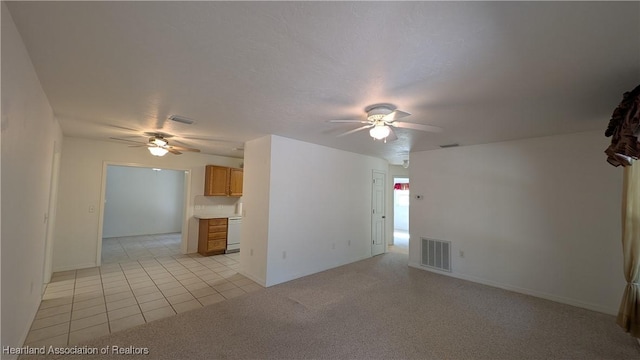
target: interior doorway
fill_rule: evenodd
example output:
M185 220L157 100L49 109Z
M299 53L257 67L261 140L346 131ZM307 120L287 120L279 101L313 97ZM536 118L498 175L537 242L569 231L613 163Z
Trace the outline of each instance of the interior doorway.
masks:
M105 177L102 210L101 243L99 256L100 264L125 262L158 257L183 254L183 238L186 242L186 228L185 219L188 170L165 169L142 166L120 165L107 164L105 168Z
M408 254L409 242L409 203L410 199L409 188L409 178L405 177L394 177L393 198L393 245L389 246L389 251L398 252Z

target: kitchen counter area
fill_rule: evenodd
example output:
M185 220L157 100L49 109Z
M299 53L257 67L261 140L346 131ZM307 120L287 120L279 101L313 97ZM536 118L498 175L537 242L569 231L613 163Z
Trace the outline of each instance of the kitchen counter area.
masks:
M241 220L242 216L239 214L219 213L206 213L204 214L194 214L193 217L200 220L200 219L209 220L207 219L227 218L240 218Z
M216 255L226 253L239 252L240 248L240 237L242 217L238 214L220 213L201 213L194 214L194 218L198 219L199 224L198 243L198 253L204 256Z

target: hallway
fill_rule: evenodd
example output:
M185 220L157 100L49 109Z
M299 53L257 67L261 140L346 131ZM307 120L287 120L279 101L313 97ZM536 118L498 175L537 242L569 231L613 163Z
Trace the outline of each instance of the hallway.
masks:
M407 254L408 256L409 244L409 233L405 231L399 230L395 230L393 234L394 238L393 244L388 245L388 252L392 252L396 253Z

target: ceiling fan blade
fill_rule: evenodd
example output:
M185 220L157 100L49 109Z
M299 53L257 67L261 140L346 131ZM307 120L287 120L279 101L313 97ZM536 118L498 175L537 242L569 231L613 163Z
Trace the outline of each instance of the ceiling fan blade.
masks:
M371 127L376 126L371 124L372 125L367 125L351 130L341 134L337 135L337 137L340 137L354 133Z
M170 147L165 147L165 149L173 154L178 155L183 154L180 151L173 149Z
M439 127L436 126L420 124L404 122L391 122L393 123L389 123L389 125L400 128L405 128L410 129L430 132L434 132L438 133L443 131L443 129Z
M371 122L367 120L329 120L326 122L335 123L357 123L370 124Z
M131 140L127 139L112 137L108 138L110 139L120 141L133 143L145 145L146 147L147 143L144 142Z
M168 146L167 149L168 150L170 149L180 151L199 152L200 152L200 149L192 148L177 146Z
M394 111L384 116L382 120L385 121L391 122L401 118L411 115L410 113L399 110L394 110Z

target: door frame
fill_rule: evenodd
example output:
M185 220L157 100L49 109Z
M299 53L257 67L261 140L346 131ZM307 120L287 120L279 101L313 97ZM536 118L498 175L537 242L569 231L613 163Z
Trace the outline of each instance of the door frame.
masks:
M45 287L51 280L53 269L53 250L54 234L56 218L57 202L59 178L60 169L61 153L58 148L58 144L54 140L50 185L49 200L46 220L47 222L46 227L45 246L43 268L43 282L41 291L44 293Z
M104 211L105 205L107 172L108 166L119 166L145 168L156 168L168 170L184 171L183 200L183 213L181 237L181 252L187 255L188 239L189 217L188 209L189 201L189 196L191 188L191 169L187 168L181 168L166 166L159 166L136 163L104 161L103 166L101 186L101 191L99 207L99 219L96 258L96 266L101 266L102 241L104 220Z

